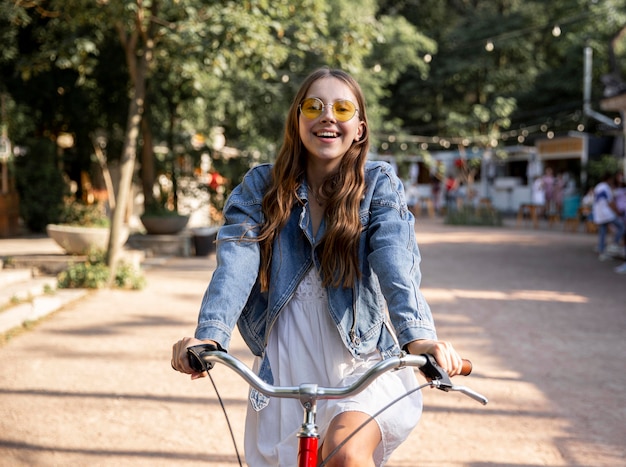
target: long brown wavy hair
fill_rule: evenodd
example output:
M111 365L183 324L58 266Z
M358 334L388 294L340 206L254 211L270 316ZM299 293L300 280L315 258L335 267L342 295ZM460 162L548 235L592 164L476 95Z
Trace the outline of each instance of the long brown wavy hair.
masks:
M305 178L307 153L299 136L299 106L313 83L319 79L331 77L341 80L350 88L357 100L358 117L364 124L363 134L358 141L354 141L342 159L337 171L329 175L322 184L320 191L326 203L325 216L327 230L320 242L321 275L324 285L352 287L360 276L358 248L362 227L359 216L360 203L365 189L364 168L369 148L369 134L363 93L356 80L344 71L327 68L320 68L311 73L304 81L293 100L286 120L283 143L273 167L271 182L262 203L265 222L260 228L259 237L261 258L260 283L262 290L268 290L270 281L271 261L274 241L288 219L293 208L301 202L297 193Z

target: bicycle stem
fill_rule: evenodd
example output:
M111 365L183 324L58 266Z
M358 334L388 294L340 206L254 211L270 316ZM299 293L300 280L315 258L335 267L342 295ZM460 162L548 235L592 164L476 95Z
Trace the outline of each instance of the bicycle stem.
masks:
M315 422L316 416L317 400L316 398L318 385L316 384L305 383L300 385L300 402L304 410L304 419L298 437L309 437L314 436L318 438L317 429Z
M318 452L319 435L315 421L316 417L317 399L316 400L317 388L317 384L311 384L308 383L300 385L300 402L304 410L304 419L299 432L297 434L299 446L297 463L298 467L304 467L317 464Z

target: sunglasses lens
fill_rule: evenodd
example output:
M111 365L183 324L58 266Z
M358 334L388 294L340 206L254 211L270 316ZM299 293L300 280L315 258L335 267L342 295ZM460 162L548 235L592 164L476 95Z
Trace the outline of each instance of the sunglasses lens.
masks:
M338 101L333 104L333 112L338 121L344 122L349 120L353 117L356 112L356 107L352 102L345 100L341 100L343 101Z
M332 111L335 117L338 121L345 122L351 119L355 114L357 109L353 103L347 100L341 100L332 104ZM301 113L306 117L310 119L318 118L323 112L325 105L319 98L306 98L300 106Z
M308 98L303 101L301 105L301 111L304 116L310 119L314 119L320 116L323 110L324 104L320 99L314 98Z

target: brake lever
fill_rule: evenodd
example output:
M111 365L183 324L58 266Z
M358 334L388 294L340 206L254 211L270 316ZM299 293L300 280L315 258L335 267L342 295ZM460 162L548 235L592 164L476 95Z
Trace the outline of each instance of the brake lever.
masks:
M446 371L438 365L434 357L429 354L422 354L426 359L426 364L419 369L430 381L433 386L446 392L453 388L452 382Z

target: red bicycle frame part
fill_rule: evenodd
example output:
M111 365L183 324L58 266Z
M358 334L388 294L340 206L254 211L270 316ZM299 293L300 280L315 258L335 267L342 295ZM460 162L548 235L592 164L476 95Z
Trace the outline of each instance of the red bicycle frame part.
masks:
M311 437L307 436L305 437L300 437L298 441L298 452L297 467L316 467L318 458L318 438L314 436Z

